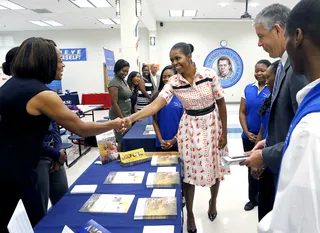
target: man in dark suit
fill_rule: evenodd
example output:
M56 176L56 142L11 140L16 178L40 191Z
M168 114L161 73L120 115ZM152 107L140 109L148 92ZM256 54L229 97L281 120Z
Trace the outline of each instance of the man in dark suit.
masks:
M254 26L259 40L258 45L268 52L270 57L275 58L281 58L278 68L272 95L272 100L268 125L268 135L266 139L257 143L254 149L248 153L249 157L246 161L241 164L250 167L261 169L262 166L264 170L259 180L259 221L273 208L276 185L282 158L282 152L285 140L292 120L298 107L296 96L297 92L307 85L307 81L305 77L294 74L286 50L286 44L284 35L285 27L290 12L289 8L280 4L273 4L263 9L256 17Z

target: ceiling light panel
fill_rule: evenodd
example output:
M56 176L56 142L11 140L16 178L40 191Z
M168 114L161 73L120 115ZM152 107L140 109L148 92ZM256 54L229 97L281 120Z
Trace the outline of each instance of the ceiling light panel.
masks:
M51 21L53 20L49 21L41 21L52 26L57 27L62 26L64 25L55 21Z
M255 7L259 6L259 3L255 2L251 2L253 3L249 3L250 8L251 7Z
M99 8L108 7L112 7L110 3L106 0L87 0L96 7Z
M70 2L74 4L80 8L94 8L94 5L89 2L90 1L84 0L69 0Z
M170 17L182 17L183 15L183 11L181 10L171 10L169 11Z
M0 6L4 7L8 9L15 10L21 10L25 9L25 8L13 2L6 0L1 0L0 2Z
M9 9L1 6L0 5L0 10L4 10L7 9L7 10Z
M197 10L184 10L183 16L186 17L195 17L197 14Z
M229 4L225 2L224 2L220 2L218 5L221 7L225 7Z
M51 25L45 23L41 21L28 21L31 23L42 27L47 27Z
M98 19L100 22L106 25L112 25L116 23L110 19Z

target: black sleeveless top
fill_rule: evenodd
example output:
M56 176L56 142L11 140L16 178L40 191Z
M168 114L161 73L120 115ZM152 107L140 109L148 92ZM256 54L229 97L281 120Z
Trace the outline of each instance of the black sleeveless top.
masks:
M37 179L36 168L38 164L42 150L42 143L46 131L48 130L50 120L46 115L34 116L28 114L26 107L29 100L42 91L49 90L46 85L35 79L28 79L15 77L11 77L0 89L0 184L7 183L14 184L21 188L33 186L35 185Z

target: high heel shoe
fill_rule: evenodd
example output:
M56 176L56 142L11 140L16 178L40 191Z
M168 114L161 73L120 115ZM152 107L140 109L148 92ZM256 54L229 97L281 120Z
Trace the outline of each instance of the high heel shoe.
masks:
M197 228L188 230L187 229L188 233L197 233L197 229L195 229Z
M208 218L211 219L209 220L213 222L217 216L217 212L216 214L212 214L208 213ZM211 206L211 198L209 201L209 210Z

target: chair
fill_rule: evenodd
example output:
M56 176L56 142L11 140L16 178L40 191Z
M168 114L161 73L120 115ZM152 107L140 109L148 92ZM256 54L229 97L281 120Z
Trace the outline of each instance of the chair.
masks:
M87 148L83 153L82 151L81 144L81 140L84 138L77 135L72 135L67 138L72 141L73 143L73 141L77 141L78 145L79 155L79 157L78 157L73 161L69 164L66 164L69 168L76 163L79 158L84 155L88 153L91 149L91 147ZM72 148L72 143L71 146Z

